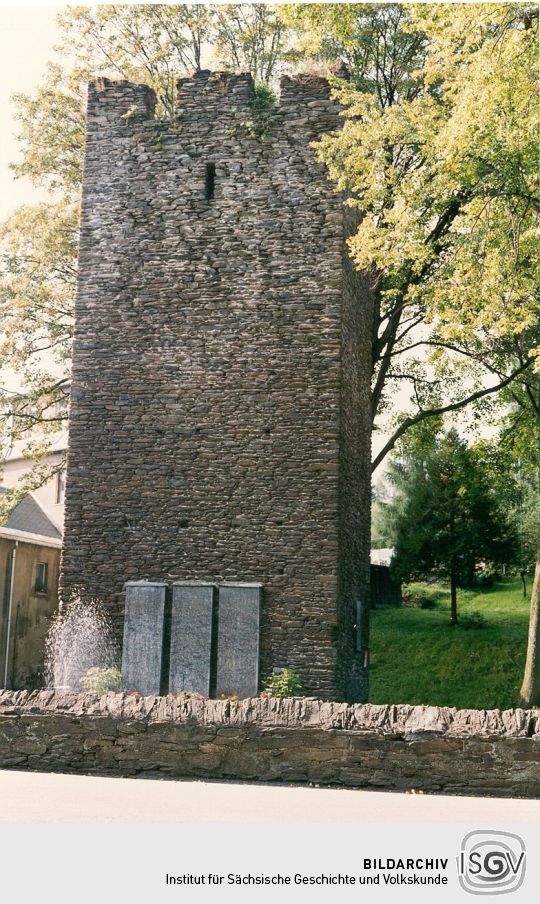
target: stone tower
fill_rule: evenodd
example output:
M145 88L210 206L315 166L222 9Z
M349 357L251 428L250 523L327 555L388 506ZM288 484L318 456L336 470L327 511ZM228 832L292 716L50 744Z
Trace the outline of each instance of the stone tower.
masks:
M311 142L340 125L339 109L324 78L306 75L282 79L280 104L264 112L254 110L251 76L203 72L179 82L175 121L154 119L155 96L146 86L100 79L89 87L70 427L62 587L65 595L76 588L103 600L122 624L124 582L137 579L262 582L260 678L286 666L300 673L306 693L326 699L363 700L366 692L365 671L369 582L370 452L369 398L371 327L369 291L348 261L346 241L354 222L317 161Z

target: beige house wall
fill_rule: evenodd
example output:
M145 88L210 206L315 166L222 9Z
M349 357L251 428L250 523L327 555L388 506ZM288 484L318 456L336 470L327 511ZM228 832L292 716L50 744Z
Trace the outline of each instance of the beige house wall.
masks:
M44 649L45 639L52 617L58 608L58 580L60 553L59 547L19 541L0 536L0 685L15 689L43 686ZM45 562L48 566L47 592L36 592L36 565ZM15 549L15 556L12 581L9 567ZM8 654L6 680L6 650Z
M62 531L64 520L64 502L57 503L56 498L57 481L55 476L42 486L32 491L33 496L56 526ZM1 466L0 484L7 489L12 489L17 487L22 479L31 471L35 464L32 460L22 457L10 457ZM45 466L55 466L63 461L64 453L59 450L44 458L39 464Z

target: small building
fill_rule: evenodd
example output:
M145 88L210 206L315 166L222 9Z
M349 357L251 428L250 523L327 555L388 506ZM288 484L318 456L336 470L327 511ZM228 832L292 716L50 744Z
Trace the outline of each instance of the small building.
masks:
M400 607L402 603L401 583L392 575L390 566L394 553L394 548L384 548L380 549L372 549L370 555L370 592L371 608Z
M42 685L45 655L45 640L51 619L58 609L58 581L62 534L33 495L29 493L12 509L5 524L0 527L0 688L34 688Z

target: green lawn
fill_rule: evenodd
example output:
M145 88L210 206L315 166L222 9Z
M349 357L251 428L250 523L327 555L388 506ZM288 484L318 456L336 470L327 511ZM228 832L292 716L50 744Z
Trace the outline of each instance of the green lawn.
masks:
M371 655L370 702L446 705L461 708L509 708L515 706L523 675L526 650L530 596L524 600L519 579L505 579L489 590L475 591L460 591L458 598L458 614L464 621L454 628L449 625L450 593L444 585L409 585L409 591L433 599L434 609L407 608L371 611ZM467 621L474 626L476 612L484 618L483 627L466 627Z

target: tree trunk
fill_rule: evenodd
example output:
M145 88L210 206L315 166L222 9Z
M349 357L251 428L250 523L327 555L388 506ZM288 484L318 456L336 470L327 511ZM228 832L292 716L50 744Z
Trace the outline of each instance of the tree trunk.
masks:
M526 572L523 568L520 572L521 582L522 580L523 592L523 596L525 599L527 594L526 587Z
M450 578L451 586L451 619L450 621L451 625L456 625L458 621L457 606L457 569L455 563L452 561Z
M527 654L524 677L520 692L520 700L521 704L528 707L535 706L540 706L540 551L539 551L536 564L534 581L532 591Z

